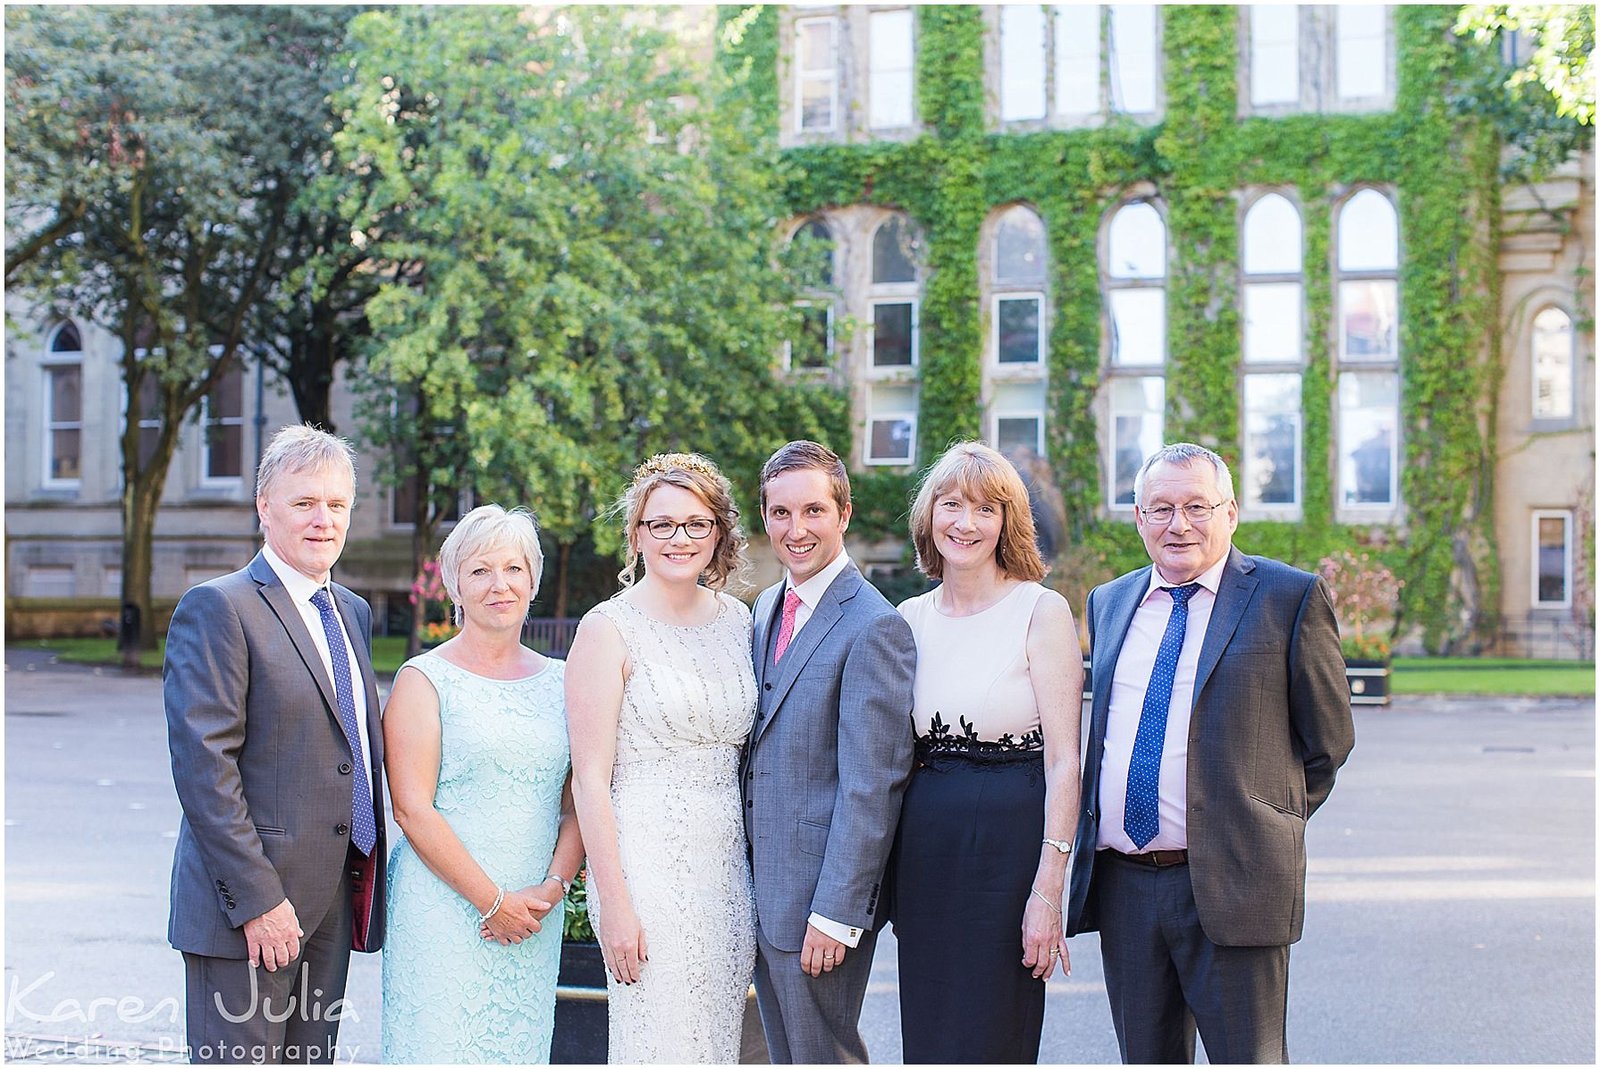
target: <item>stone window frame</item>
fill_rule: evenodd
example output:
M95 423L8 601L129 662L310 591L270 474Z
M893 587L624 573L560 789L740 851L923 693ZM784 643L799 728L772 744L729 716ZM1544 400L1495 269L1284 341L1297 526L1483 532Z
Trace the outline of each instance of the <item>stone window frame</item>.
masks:
M1115 362L1114 322L1111 311L1111 293L1121 289L1160 289L1166 310L1173 267L1173 247L1167 207L1151 183L1137 183L1120 199L1109 207L1103 217L1097 241L1102 320L1102 342L1101 365L1104 396L1098 404L1105 417L1102 422L1102 456L1104 471L1102 506L1108 515L1132 516L1134 502L1116 502L1117 412L1114 399L1115 387L1120 382L1158 380L1161 392L1160 427L1157 437L1164 440L1170 345L1165 318L1161 334L1162 358L1157 364L1120 364ZM1136 204L1149 204L1162 221L1164 248L1163 274L1157 279L1112 277L1110 270L1110 234L1113 221L1119 212Z
M1562 304L1553 300L1544 300L1529 318L1523 348L1528 353L1530 391L1528 417L1535 428L1542 430L1569 428L1577 422L1579 407L1579 380L1578 335L1572 313ZM1561 415L1541 415L1537 410L1541 377L1535 346L1539 319L1549 312L1554 312L1565 318L1568 337L1568 349L1566 355L1566 373L1568 392L1568 411Z
M1238 10L1237 96L1239 117L1275 117L1307 113L1359 113L1388 111L1394 109L1397 89L1397 41L1394 5L1370 5L1384 7L1383 67L1385 88L1379 95L1355 98L1340 98L1337 85L1338 21L1342 5L1269 5L1296 7L1298 16L1298 99L1293 102L1254 104L1251 98L1251 71L1255 58L1252 46L1251 15L1256 5L1241 5Z
M1260 186L1246 190L1241 198L1238 222L1240 239L1238 287L1241 335L1238 398L1240 418L1239 438L1241 450L1237 490L1241 505L1249 508L1253 518L1296 522L1303 516L1305 476L1304 376L1307 360L1305 337L1306 312L1305 275L1305 228L1304 209L1294 188L1285 186ZM1297 430L1299 438L1295 452L1294 501L1285 503L1256 503L1247 501L1252 469L1248 445L1250 439L1248 426L1247 381L1252 375L1289 375L1299 376L1301 384L1301 404ZM1296 357L1292 360L1251 362L1247 358L1245 343L1247 290L1252 285L1278 285L1293 284L1299 287L1299 329L1295 337ZM1299 268L1294 271L1247 271L1244 247L1249 216L1268 198L1273 196L1283 199L1296 214L1300 227Z
M1575 517L1572 509L1546 508L1537 508L1530 511L1530 577L1529 606L1535 610L1570 609L1572 605L1574 574L1574 551ZM1564 535L1563 546L1563 599L1556 601L1541 600L1539 584L1541 571L1540 553L1541 549L1539 528L1542 520L1560 519L1563 524Z
M990 5L983 8L986 109L991 130L1010 132L1104 126L1113 116L1150 126L1164 120L1166 108L1166 76L1163 5L1057 4L1045 5L1044 64L1046 115L1040 119L1003 120L1000 113L1002 8L1009 5ZM1125 111L1114 108L1111 100L1112 70L1112 8L1150 6L1155 14L1152 47L1154 62L1154 105L1151 111ZM1057 20L1063 10L1071 8L1080 11L1089 6L1097 7L1100 23L1097 51L1098 70L1096 107L1089 111L1072 111L1065 108L1059 94Z
M88 398L85 389L85 354L81 331L72 320L66 319L56 324L47 334L40 363L42 445L40 466L41 490L81 492L86 428L85 410ZM78 380L79 411L76 420L59 420L54 417L54 374L76 369ZM59 431L76 431L78 435L78 476L70 478L61 478L53 474L55 455L55 434ZM64 333L70 329L79 341L75 349L57 349Z

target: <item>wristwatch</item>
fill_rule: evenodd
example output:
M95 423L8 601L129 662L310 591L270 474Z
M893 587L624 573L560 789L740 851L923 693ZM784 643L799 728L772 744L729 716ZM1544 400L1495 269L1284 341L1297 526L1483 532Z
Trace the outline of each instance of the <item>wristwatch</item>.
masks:
M1074 848L1074 844L1065 840L1060 840L1046 837L1042 839L1042 843L1053 847L1063 855L1070 855Z

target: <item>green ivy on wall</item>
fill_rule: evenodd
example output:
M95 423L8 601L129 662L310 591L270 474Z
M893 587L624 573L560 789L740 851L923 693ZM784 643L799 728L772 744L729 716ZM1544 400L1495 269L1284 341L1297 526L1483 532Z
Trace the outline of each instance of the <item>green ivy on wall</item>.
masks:
M1236 466L1240 458L1239 238L1243 193L1276 189L1300 205L1304 236L1305 368L1302 380L1302 521L1247 521L1235 538L1241 548L1314 568L1321 557L1340 548L1368 547L1405 578L1402 622L1420 627L1430 650L1459 645L1492 628L1499 595L1498 561L1492 550L1493 401L1500 374L1496 250L1498 141L1490 126L1452 106L1453 88L1481 58L1450 34L1456 7L1396 6L1397 90L1392 112L1238 118L1239 8L1219 6L1162 7L1165 119L1148 127L1118 117L1096 128L1016 134L993 133L984 96L984 17L979 6L918 6L917 106L924 133L913 141L802 147L778 154L793 214L864 202L906 211L923 236L926 275L921 307L919 457L926 464L954 438L978 436L982 328L976 253L983 224L1000 207L1023 202L1038 212L1047 229L1051 261L1047 454L1060 486L1076 550L1110 575L1146 560L1131 522L1104 512L1103 436L1093 408L1105 365L1099 244L1107 213L1131 196L1152 192L1164 211L1169 235L1166 439L1206 443ZM1363 184L1393 192L1401 224L1402 529L1335 524L1332 224L1337 203ZM879 469L856 479L857 530L870 535L902 535L912 476ZM771 63L770 109L776 134L778 8L761 7L743 21L743 47L753 62Z

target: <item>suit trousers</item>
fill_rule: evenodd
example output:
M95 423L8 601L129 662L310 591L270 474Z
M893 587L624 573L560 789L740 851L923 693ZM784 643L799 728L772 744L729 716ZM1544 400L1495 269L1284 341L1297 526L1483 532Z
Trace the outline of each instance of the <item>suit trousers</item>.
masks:
M870 974L877 932L864 931L857 947L847 949L844 964L813 978L801 969L801 953L778 950L767 941L757 925L758 951L755 974L756 995L772 1064L866 1064L869 1057L858 1026Z
M1095 898L1106 987L1122 1059L1127 1064L1186 1064L1194 1061L1196 1027L1212 1064L1285 1063L1288 946L1242 947L1219 946L1205 936L1196 908L1188 864L1157 868L1124 859L1114 851L1100 850L1095 859L1091 894Z
M328 1064L335 1060L339 1020L346 1008L340 1004L345 992L352 944L352 904L348 867L335 899L320 925L301 940L301 954L287 966L271 971L243 960L185 953L187 1041L193 1063ZM346 1051L339 1060L352 1061L358 1052Z

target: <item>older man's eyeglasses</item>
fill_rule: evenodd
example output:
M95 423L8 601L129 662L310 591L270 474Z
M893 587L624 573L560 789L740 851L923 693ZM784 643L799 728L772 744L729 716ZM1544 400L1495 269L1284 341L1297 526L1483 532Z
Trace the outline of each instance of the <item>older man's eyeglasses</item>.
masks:
M1226 504L1225 500L1213 504L1191 503L1181 507L1182 512L1190 523L1199 525L1210 521L1216 509ZM1147 521L1159 525L1169 524L1180 510L1170 505L1160 505L1141 509L1141 513Z
M681 523L665 519L645 520L639 522L653 538L664 541L673 538L680 527L690 539L699 540L709 537L715 529L715 521L707 518L696 518Z

